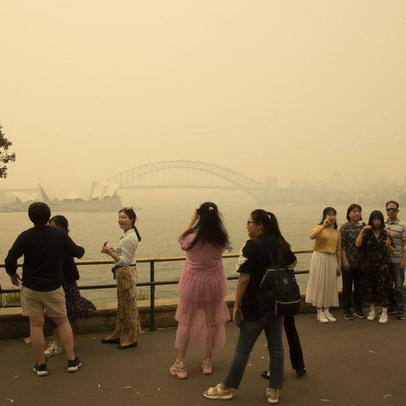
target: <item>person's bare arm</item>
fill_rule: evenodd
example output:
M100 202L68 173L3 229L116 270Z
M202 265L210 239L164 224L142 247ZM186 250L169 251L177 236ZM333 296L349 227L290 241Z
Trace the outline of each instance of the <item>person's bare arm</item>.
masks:
M185 233L191 230L198 220L199 219L199 215L197 214L197 210L195 210L191 218L189 223L188 224L181 233L178 239L179 240L183 237Z

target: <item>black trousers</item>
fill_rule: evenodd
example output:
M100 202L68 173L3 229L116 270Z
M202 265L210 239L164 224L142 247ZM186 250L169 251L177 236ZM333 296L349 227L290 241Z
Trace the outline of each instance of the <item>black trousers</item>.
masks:
M355 311L362 311L362 299L360 295L360 288L361 272L360 268L356 268L350 266L349 271L342 269L342 281L343 285L342 292L343 305L343 309L345 313L351 313L351 302L353 287L354 285L354 299Z
M289 347L289 352L291 364L294 370L305 368L305 367L301 345L298 333L295 324L295 316L284 316L284 328L286 336L288 341Z

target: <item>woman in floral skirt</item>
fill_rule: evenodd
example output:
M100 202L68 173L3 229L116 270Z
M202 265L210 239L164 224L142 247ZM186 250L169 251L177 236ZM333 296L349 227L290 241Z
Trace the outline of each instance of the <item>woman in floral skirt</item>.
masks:
M385 226L383 214L378 210L374 210L370 215L368 224L362 230L358 236L356 242L356 247L363 247L363 251L361 267L361 294L364 300L370 303L370 310L367 317L368 321L373 321L376 316L376 304L382 305L382 312L379 318L379 323L384 324L388 322L388 306L393 294L390 273L390 256L394 251L394 246L391 238L384 228Z

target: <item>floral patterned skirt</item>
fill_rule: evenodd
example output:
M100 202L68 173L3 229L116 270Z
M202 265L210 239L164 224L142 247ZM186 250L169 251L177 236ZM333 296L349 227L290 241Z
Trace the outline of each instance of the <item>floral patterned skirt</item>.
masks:
M77 319L81 317L85 317L96 310L95 306L92 302L85 298L81 296L79 289L76 282L69 282L71 283L64 282L62 286L65 293L66 306L67 312L67 316L71 324L77 321ZM51 329L56 328L56 325L52 319L45 317L45 328L47 332Z
M137 303L136 296L136 292L137 272L135 267L118 268L115 272L117 283L117 300L118 302L115 331L120 334L135 335L141 332L141 328Z

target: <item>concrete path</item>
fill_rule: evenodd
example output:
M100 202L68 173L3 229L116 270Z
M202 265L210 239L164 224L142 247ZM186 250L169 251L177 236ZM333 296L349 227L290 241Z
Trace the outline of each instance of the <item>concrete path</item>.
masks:
M138 348L122 351L116 350L114 345L103 345L98 342L103 335L81 335L76 338L77 353L84 363L79 373L73 374L66 373L66 359L61 355L49 360L48 367L49 373L48 377L38 378L32 371L33 357L31 347L22 340L0 340L0 406L51 405L55 406L154 405L202 405L207 406L221 403L203 398L202 391L220 382L226 373L239 330L231 324L227 324L228 344L224 350L216 354L213 375L204 377L200 371L201 354L190 352L187 359L189 379L181 381L169 375L168 369L175 357L174 342L175 328L152 332L147 331L140 336ZM296 323L301 336L307 370L307 376L298 379L290 367L289 358L285 353L285 390L281 393L280 404L286 406L331 406L335 405L356 406L406 406L406 320L400 322L392 318L386 326L364 320L345 321L337 310L338 323L324 325L316 322L314 314L300 315ZM234 406L267 404L265 394L266 382L259 373L267 368L268 358L265 338L261 335L252 354L240 388L233 391L235 398L228 403Z

